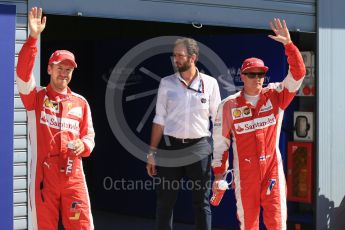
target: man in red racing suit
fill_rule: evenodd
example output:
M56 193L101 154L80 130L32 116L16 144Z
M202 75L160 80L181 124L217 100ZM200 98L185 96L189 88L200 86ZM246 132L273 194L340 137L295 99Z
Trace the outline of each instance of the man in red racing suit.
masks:
M46 21L45 17L42 18L42 10L35 7L30 10L28 19L30 31L30 35L20 51L18 59L16 83L23 103L27 111L29 132L31 148L31 160L29 196L32 213L32 228L38 230L57 230L60 211L65 229L85 230L94 229L88 193L81 158L89 156L94 146L94 132L89 105L83 97L72 92L67 85L71 79L73 70L77 67L73 54L69 51L61 50L54 52L49 60L48 73L50 77L50 84L45 88L36 87L33 71L34 63L37 52L36 42L38 37L45 27Z
M306 72L302 57L298 49L292 42L284 20L282 24L278 18L271 22L271 27L276 36L269 35L269 37L283 44L288 59L289 69L287 76L282 82L269 84L267 88L262 87L265 75L268 69L259 58L249 58L244 61L241 68L241 78L244 83L243 90L223 100L219 107L214 127L214 157L212 165L215 176L213 190L215 190L219 181L227 170L229 153L230 137L232 137L234 177L234 183L237 208L237 216L240 222L240 228L247 230L259 229L259 220L260 206L262 206L264 222L268 230L286 230L287 209L286 204L286 185L281 156L278 145L283 113L295 95L301 84Z

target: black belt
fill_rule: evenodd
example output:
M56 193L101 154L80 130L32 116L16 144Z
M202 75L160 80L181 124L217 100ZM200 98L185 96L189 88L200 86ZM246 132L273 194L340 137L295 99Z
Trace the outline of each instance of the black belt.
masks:
M177 138L172 136L168 136L169 139L171 143L169 144L174 145L178 144L181 145L188 144L192 144L196 143L205 137L195 138L184 138L186 139L181 138Z

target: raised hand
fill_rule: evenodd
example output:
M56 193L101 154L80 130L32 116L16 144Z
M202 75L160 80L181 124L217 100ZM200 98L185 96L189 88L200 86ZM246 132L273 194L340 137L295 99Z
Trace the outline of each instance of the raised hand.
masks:
M39 38L38 37L44 29L46 25L46 19L45 15L42 19L42 8L33 7L29 12L28 15L29 26L30 32L30 36L35 38Z
M292 42L291 39L289 31L286 24L285 20L282 21L282 24L279 18L274 18L273 23L271 20L270 24L271 28L275 34L275 36L273 35L267 35L274 40L279 42L285 45Z

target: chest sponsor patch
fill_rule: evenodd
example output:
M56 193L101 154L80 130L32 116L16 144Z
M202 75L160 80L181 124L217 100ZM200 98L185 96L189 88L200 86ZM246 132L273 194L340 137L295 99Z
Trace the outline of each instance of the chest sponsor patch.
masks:
M48 127L58 129L62 131L67 131L71 132L75 134L79 134L80 130L79 123L77 120L75 120L67 118L61 118L54 115L52 115L48 114L43 111L41 113L40 119L40 123L44 125L47 125Z
M59 111L59 103L55 101L50 100L46 95L44 99L44 104L43 104L45 109L47 109L55 113L59 113L60 109Z
M244 118L252 116L251 109L249 107L245 106L238 108L233 108L231 111L233 120Z
M270 115L265 117L257 118L253 120L248 121L235 124L234 123L236 133L239 134L247 133L252 132L258 129L263 129L276 124L276 120L273 114Z
M71 108L68 112L67 115L72 115L77 117L80 118L82 117L82 107L73 107L75 108Z
M265 103L267 104L262 105L262 107L260 109L259 113L268 111L273 109L273 107L271 101L272 100L269 100Z

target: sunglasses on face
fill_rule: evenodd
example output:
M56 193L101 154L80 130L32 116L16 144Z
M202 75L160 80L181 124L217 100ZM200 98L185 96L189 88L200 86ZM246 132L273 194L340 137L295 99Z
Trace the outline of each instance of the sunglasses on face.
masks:
M264 72L245 72L247 73L242 73L242 74L247 76L248 78L253 79L257 77L260 78L264 78L266 73Z

